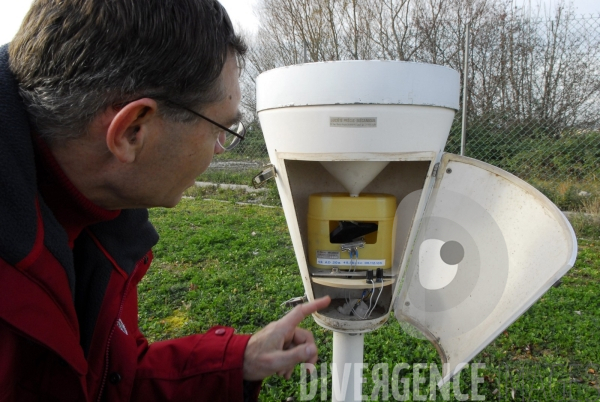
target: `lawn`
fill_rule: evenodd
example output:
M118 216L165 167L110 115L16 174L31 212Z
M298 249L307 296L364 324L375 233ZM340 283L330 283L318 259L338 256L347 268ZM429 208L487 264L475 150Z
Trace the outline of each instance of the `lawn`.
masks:
M304 292L284 217L272 188L250 196L245 193L208 188L204 190L193 190L175 209L152 209L150 216L162 239L154 249L155 259L150 270L140 285L140 326L151 342L204 331L216 324L232 326L240 333L251 333L287 313L280 303ZM579 253L576 265L563 279L561 285L553 288L525 314L472 361L486 365L478 370L464 369L457 389L451 387L449 396L437 389L436 400L464 400L471 393L472 374L480 377L476 394L488 401L547 401L551 400L600 401L600 348L598 331L600 327L600 231L596 225L579 222ZM401 372L402 381L414 379L416 363L441 364L434 348L429 342L406 335L394 318L378 330L365 336L365 364L386 363L390 373L389 399L394 400L393 390L404 395L404 383L392 378L392 368L401 362L412 366ZM301 399L300 368L290 381L274 376L264 380L261 401L281 401L290 398ZM331 362L332 333L321 328L308 318L301 324L315 334L321 362ZM405 400L425 400L430 390L430 366L417 372L423 382L414 387L411 381ZM374 384L369 368L363 393L370 396ZM325 399L331 400L329 380ZM320 387L314 400L322 400ZM381 392L377 398L385 399Z

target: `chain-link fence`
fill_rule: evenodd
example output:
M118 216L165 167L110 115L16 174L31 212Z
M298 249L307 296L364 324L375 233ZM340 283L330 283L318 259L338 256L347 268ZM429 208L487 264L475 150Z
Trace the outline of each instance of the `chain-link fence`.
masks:
M437 21L428 25L428 21L422 19L410 34L416 38L410 60L448 65L461 72L461 79L467 90L461 93L461 107L456 116L445 151L460 154L464 136L464 155L484 161L509 171L543 189L571 183L582 184L571 189L593 191L599 190L600 168L600 17L585 17L559 13L551 20L532 19L521 16L467 24L454 21ZM213 166L258 169L268 158L259 125L255 119L243 144L233 152L216 157ZM463 132L463 115L466 124Z
M531 182L594 182L600 178L600 18L569 18L548 21L530 20L511 21L498 28L495 40L489 42L485 54L477 54L476 33L467 42L469 53L466 69L467 95L462 105L466 112L466 131L462 132L462 111L457 113L446 151L460 154L462 136L465 135L465 155L488 162ZM473 62L480 61L489 56L486 64Z

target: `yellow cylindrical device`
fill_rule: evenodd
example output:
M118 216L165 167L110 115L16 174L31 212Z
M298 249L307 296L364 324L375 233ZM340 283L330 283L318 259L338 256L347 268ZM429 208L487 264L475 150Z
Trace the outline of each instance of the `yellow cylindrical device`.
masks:
M317 193L309 196L308 221L308 244L309 262L312 267L324 269L335 267L342 269L371 270L378 268L391 268L392 262L392 229L396 206L396 199L393 195L385 194L362 194L357 197L351 197L346 193ZM352 244L358 241L360 245L352 249Z

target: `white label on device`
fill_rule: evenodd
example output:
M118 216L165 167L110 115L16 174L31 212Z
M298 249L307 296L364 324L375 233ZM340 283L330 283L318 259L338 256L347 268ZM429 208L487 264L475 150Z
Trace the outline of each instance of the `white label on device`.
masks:
M377 117L330 117L330 127L339 127L362 128L377 128Z
M332 251L317 250L316 255L317 259L340 259L340 252Z
M322 265L345 266L371 266L378 267L385 266L386 259L379 260L375 260L357 259L359 260L351 259L337 259L317 258L317 264Z

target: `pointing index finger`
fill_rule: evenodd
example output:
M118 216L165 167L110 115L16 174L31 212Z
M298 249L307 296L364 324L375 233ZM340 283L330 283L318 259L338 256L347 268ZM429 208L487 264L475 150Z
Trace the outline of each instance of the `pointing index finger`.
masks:
M302 304L295 307L292 311L282 318L280 320L281 323L294 327L295 327L305 318L311 314L328 306L331 301L330 296L325 296L308 303Z

